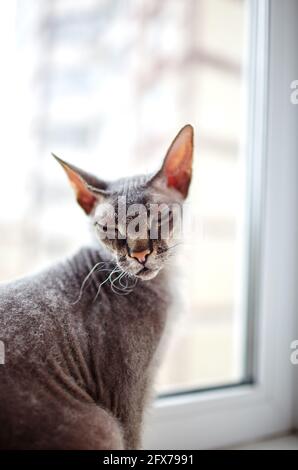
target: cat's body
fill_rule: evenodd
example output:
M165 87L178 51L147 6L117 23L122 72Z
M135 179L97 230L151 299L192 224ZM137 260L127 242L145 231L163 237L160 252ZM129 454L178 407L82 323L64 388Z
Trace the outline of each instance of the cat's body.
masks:
M193 128L188 125L181 130L168 151L162 167L157 174L122 179L112 183L105 182L59 159L75 191L78 202L88 216L99 241L97 246L83 249L72 258L39 274L0 286L0 339L5 349L5 363L0 366L0 449L131 449L141 446L141 428L145 405L152 381L151 377L157 356L157 352L164 329L170 300L165 266L174 252L176 223L174 209L180 209L187 195L191 177L193 146ZM123 197L128 208L123 217Z
M1 338L5 345L6 357L5 366L0 366L0 444L2 448L28 448L96 449L135 448L140 445L140 434L143 412L159 342L165 325L168 306L168 297L165 271L150 281L139 281L129 295L117 295L112 291L110 283L104 284L96 301L94 301L99 283L107 277L106 272L94 273L79 302L77 300L83 280L94 265L100 261L100 251L95 248L84 248L72 258L37 275L0 287L0 324Z

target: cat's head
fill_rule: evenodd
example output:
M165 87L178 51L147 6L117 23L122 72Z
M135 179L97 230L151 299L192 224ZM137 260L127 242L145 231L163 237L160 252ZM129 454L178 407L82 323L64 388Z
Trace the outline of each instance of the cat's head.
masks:
M65 170L76 195L77 201L89 217L100 243L104 245L114 258L119 267L127 273L145 280L153 279L173 253L177 240L174 229L181 223L181 211L182 205L188 193L192 172L193 144L193 127L187 124L180 131L169 148L160 170L154 174L125 178L112 182L106 182L56 157L59 162Z

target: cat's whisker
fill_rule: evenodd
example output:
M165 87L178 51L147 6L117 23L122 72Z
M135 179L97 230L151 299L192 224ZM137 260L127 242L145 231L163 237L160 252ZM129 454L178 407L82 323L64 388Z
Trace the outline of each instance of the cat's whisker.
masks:
M118 266L115 266L114 268L109 274L105 280L101 283L100 284L97 291L96 295L93 301L94 302L96 301L99 295L101 289L103 285L107 282L111 280L111 276L119 270Z
M97 269L100 265L106 264L106 262L98 262L100 263L96 263L91 269L87 275L84 279L81 286L78 299L71 305L75 305L81 300L84 289L86 285L86 284L91 277L92 275Z
M119 285L125 289L127 288L127 281L126 284L123 284L122 280L124 279L125 281L126 273L127 272L123 271L122 275L119 279Z
M166 253L171 250L177 247L178 246L182 245L183 243L184 242L179 242L173 245L168 246L164 251L164 253Z
M138 282L138 278L134 275L130 274L132 273L126 272L126 277L128 282L130 281L132 282L131 287L132 290L136 285Z
M99 269L98 265L93 271L92 273L96 272L97 268L100 272L109 271L109 274L99 286L95 297L93 301L94 302L96 301L104 284L110 282L111 286L111 290L116 294L121 295L127 295L132 292L133 288L136 286L138 279L133 276L129 273L121 269L120 267L116 266L110 271L109 269ZM123 281L127 281L124 283ZM116 277L113 276L116 275Z
M126 271L122 271L120 275L115 279L113 280L111 284L111 288L113 292L119 295L127 295L131 293L136 284L137 280L136 278L131 286L128 282L129 280L129 275ZM121 281L125 278L126 282L125 284ZM118 287L115 283L118 281L119 286Z
M119 280L119 284L123 287L124 290L127 289L131 290L131 286L129 289L129 285L128 281L129 281L128 273L124 271L123 273L123 277L122 275ZM124 279L125 283L125 284L122 282Z
M110 279L111 285L112 290L113 290L115 283L122 275L123 277L123 272L121 269L119 276L114 279ZM117 275L119 272L118 270Z
M126 274L123 270L118 277L111 282L111 288L113 292L119 295L127 295L129 292L123 284L121 284L121 280L125 275ZM115 284L118 280L119 286L115 285Z

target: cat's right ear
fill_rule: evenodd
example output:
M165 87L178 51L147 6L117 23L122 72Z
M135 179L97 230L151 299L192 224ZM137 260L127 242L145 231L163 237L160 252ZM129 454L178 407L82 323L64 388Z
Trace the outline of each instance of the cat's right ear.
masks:
M78 203L82 208L86 214L90 214L94 208L97 203L104 197L107 184L94 176L64 161L52 153L52 155L61 165L65 171L72 186L75 192L76 198Z
M193 128L189 123L182 128L173 141L166 154L162 167L157 174L153 177L152 182L157 181L162 184L177 191L184 199L187 197L192 175L193 149L194 132Z

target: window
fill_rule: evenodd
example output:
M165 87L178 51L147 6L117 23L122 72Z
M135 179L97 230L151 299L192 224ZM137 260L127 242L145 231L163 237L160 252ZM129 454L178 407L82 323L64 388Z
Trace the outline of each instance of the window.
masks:
M22 210L12 216L9 207L1 231L1 253L5 260L1 268L2 279L16 276L66 254L88 239L83 227L83 215L77 207L64 177L50 157L52 151L69 161L109 178L145 171L151 171L159 165L171 140L182 125L190 121L195 126L197 147L194 176L189 206L197 222L197 230L184 242L178 266L180 290L186 299L158 380L160 393L240 382L247 379L245 356L246 339L243 288L245 266L243 225L245 216L245 159L243 148L245 88L244 84L245 4L243 0L156 1L146 2L62 0L58 2L29 0L17 3L17 33L20 75L23 81L22 100L23 125L31 119L31 128L24 137L21 153L10 155L11 172L17 160L18 172L25 181L18 191L27 194ZM65 225L65 214L72 218L72 230Z

